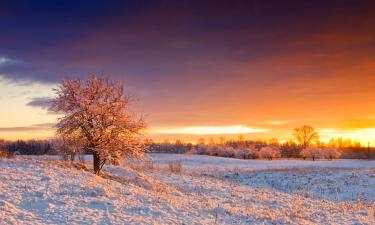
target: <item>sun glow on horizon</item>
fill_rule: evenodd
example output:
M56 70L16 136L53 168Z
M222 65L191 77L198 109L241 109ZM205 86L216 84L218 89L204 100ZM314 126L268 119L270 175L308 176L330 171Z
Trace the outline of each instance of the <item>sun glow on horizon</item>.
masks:
M268 129L267 129L248 127L244 125L235 125L231 126L199 126L185 127L161 129L157 129L152 131L152 133L165 134L185 134L204 135L208 135L229 134L237 134L258 133L263 133L268 131Z
M362 145L366 145L375 146L375 128L364 128L360 129L341 130L333 129L325 129L319 130L320 137L322 142L329 142L330 139L334 138L338 138L349 139L353 141L359 141Z

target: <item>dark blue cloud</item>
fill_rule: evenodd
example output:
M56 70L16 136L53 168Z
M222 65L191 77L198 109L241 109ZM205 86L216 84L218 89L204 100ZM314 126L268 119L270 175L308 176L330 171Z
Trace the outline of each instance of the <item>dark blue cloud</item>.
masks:
M269 104L282 104L274 98L296 99L302 104L289 104L303 109L302 103L314 105L320 103L316 98L328 99L333 95L347 95L353 87L371 93L374 70L373 63L375 59L375 2L370 0L266 1L261 0L169 1L66 1L55 0L51 1L0 1L0 56L19 63L7 63L0 65L0 74L17 81L55 82L68 77L82 77L93 73L109 75L125 82L127 90L139 96L146 112L153 112L154 121L173 123L180 123L183 118L193 117L197 120L215 121L212 113L203 114L217 108L220 119L226 120L244 112L243 106L251 106L248 117L254 120L253 111L261 111L270 109ZM44 99L34 99L28 105L45 107ZM286 107L274 112L276 117L283 114ZM325 108L333 111L334 104L329 104Z
M33 1L26 1L22 3L6 2L0 3L0 29L2 33L0 37L0 56L22 61L22 64L0 67L0 73L14 79L31 79L47 82L55 82L67 76L85 76L91 73L103 73L142 85L145 80L156 83L179 82L189 83L189 80L199 79L202 84L218 81L226 80L230 72L241 66L266 59L303 52L317 52L325 54L334 54L338 51L351 49L353 45L337 44L334 39L324 42L324 34L346 36L349 40L355 33L359 36L374 35L373 27L374 23L373 11L375 4L371 1L190 1ZM250 75L246 74L241 76L251 76L253 81L267 81L280 79L280 75L260 75L255 71Z
M51 103L51 101L52 99L48 97L43 98L39 97L40 98L35 98L31 100L31 101L27 103L27 105L33 107L37 107L45 109L48 109L50 107Z

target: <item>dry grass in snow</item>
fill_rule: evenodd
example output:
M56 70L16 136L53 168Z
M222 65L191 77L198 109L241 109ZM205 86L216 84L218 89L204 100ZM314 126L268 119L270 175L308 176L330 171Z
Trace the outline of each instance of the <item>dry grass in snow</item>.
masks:
M111 166L105 168L103 177L96 176L86 171L75 168L56 160L47 160L36 157L30 157L0 160L0 224L375 224L375 208L373 188L365 185L373 185L375 178L375 168L370 165L340 168L301 166L296 169L280 167L281 161L277 162L278 168L254 170L251 166L246 167L244 162L235 163L229 159L219 159L223 162L229 160L224 169L215 168L215 158L205 158L195 155L196 159L195 164L177 156L159 155L152 155L144 163L134 162L119 167ZM335 183L339 182L342 194L334 198L335 194L329 193L336 187ZM316 195L319 186L327 194ZM361 197L352 201L350 198L351 194ZM177 166L178 170L170 169L169 165ZM305 188L300 192L300 188Z

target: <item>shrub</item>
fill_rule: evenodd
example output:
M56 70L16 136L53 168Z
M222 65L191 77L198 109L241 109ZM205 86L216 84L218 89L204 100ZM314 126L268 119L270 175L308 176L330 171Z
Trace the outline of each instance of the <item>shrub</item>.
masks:
M219 149L219 156L224 157L234 157L235 155L236 150L232 147L221 147L217 148Z
M1 148L0 149L0 158L10 158L14 155L12 154L6 150Z
M0 158L6 158L7 156L7 151L3 150L5 149L0 149Z
M187 154L198 154L198 152L197 148L193 147L188 151L187 150Z
M279 149L277 147L269 146L264 146L266 147L262 147L259 153L260 157L262 158L271 160L275 158L279 158L281 157L281 153Z
M301 154L301 155L304 159L309 158L311 158L314 162L315 160L316 159L323 158L322 149L318 148L308 147L304 149L303 149L300 154Z
M207 147L205 151L207 155L214 156L219 156L219 151L220 151L218 146L216 145L211 145L207 146Z
M182 165L182 161L180 160L176 161L170 161L168 164L168 170L173 173L182 173L183 170Z
M242 148L236 149L235 154L235 158L242 159L254 159L259 158L259 153L255 148L251 147L249 148Z
M156 170L160 169L158 167L154 165L153 161L139 161L141 162L130 163L129 166L131 168L138 171L152 170Z
M196 151L197 149L197 153L196 154L202 155L207 154L207 146L205 145L198 145Z
M323 150L322 149L322 153L323 157L330 160L339 158L341 155L341 153L335 148L327 148Z

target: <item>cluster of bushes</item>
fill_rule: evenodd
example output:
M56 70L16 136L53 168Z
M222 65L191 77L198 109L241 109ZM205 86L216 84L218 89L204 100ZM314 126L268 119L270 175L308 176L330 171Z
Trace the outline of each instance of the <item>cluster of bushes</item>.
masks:
M174 153L183 154L188 152L196 154L201 154L226 157L232 157L244 159L271 158L287 158L332 159L336 158L349 159L375 159L375 149L368 146L362 146L358 143L346 143L342 144L343 141L337 141L327 144L321 143L314 149L305 149L301 146L291 141L280 144L278 141L261 141L241 140L237 141L233 140L223 141L223 143L214 142L209 144L201 143L194 145L190 143L177 140L176 142L165 141L161 143L153 143L152 140L146 140L145 145L149 146L147 151L155 153ZM15 141L5 141L0 139L0 148L4 154L11 155L17 154L26 155L61 154L62 148L58 148L56 144L56 140L33 140L25 141L21 140ZM91 151L83 149L79 154L91 154ZM278 149L274 151L267 150L266 146L271 146L272 149ZM331 150L336 148L336 151Z
M215 156L222 157L226 157L242 159L267 159L271 160L277 158L282 158L282 150L278 147L273 145L263 146L259 148L255 146L245 147L239 147L235 148L230 146L220 145L198 145L194 147L187 152L189 154L195 154ZM330 160L339 158L341 155L340 151L335 148L327 148L310 147L303 149L300 153L299 158L316 160L317 159L328 159Z
M301 151L301 157L305 159L308 158L313 159L311 160L320 159L328 159L330 160L339 158L341 155L340 151L339 151L335 148L329 147L331 148L325 148L311 147L307 147Z
M207 143L203 138L195 145L177 140L176 142L165 141L161 143L156 143L150 142L149 152L158 153L176 153L181 154L186 153L201 154L226 157L232 157L246 159L267 158L270 154L269 158L307 158L312 159L312 155L318 155L313 159L332 159L336 158L349 159L375 159L375 149L368 146L363 146L358 142L352 142L351 140L339 139L333 139L328 143L318 142L316 146L322 151L315 150L313 154L308 150L303 151L304 147L293 141L289 141L281 143L276 140L263 141L261 140L227 140L223 139L218 142L214 140L209 140ZM261 151L262 148L268 146L278 149L277 151L270 151L266 148ZM336 148L336 151L331 150Z
M281 158L281 152L279 148L275 146L269 145L271 146L264 146L259 149L255 146L245 147L236 147L221 145L199 145L186 152L189 154L193 154L208 155L213 156L226 157L242 159L257 159L259 158L268 159Z

